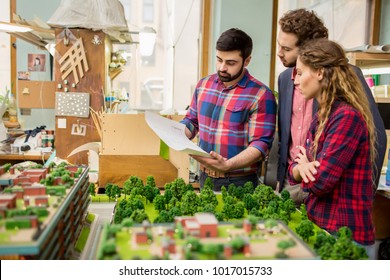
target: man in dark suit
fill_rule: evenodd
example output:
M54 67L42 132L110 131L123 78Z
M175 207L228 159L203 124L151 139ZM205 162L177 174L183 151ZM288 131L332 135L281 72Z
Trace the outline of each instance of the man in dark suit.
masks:
M293 162L299 152L298 146L305 146L306 136L312 117L317 111L317 102L312 100L307 100L300 94L299 89L294 86L296 60L297 60L299 47L307 40L322 38L328 38L328 29L324 26L323 22L314 12L303 9L288 11L279 21L280 29L277 40L278 46L278 56L283 64L287 69L279 75L278 82L278 127L279 145L277 179L277 184L276 188L279 192L284 189L288 190L292 198L298 207L308 195L301 190L300 185L290 185L286 179L286 174L288 166ZM382 167L386 149L387 141L384 124L374 99L361 71L358 67L352 66L360 79L367 95L375 122L377 135L377 144L376 142L377 154L376 165L373 170L375 182L375 187L377 187Z

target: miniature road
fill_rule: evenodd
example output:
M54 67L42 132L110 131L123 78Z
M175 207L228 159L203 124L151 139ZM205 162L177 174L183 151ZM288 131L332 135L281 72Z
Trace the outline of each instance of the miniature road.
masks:
M90 203L88 211L96 215L95 219L91 226L88 240L80 257L81 260L92 260L96 259L96 255L102 229L105 223L110 223L113 216L113 211L116 203Z

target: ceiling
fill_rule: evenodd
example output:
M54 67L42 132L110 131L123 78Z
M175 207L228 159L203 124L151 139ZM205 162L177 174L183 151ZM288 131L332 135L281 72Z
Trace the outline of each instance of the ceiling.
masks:
M19 39L23 40L36 46L42 49L46 49L49 44L54 43L55 37L55 28L49 25L37 17L32 20L27 21L18 16L19 15L14 14L12 23L4 22L0 22L5 28L0 27L0 31L5 32ZM114 43L134 43L131 34L139 34L136 31L132 32L120 30L111 29L109 30L103 30L110 38ZM15 31L19 27L29 28L29 31L25 32Z

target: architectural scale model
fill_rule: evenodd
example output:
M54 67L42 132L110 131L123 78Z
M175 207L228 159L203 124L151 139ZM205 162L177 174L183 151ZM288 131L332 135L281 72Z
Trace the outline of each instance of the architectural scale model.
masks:
M70 166L63 164L46 168L39 165L35 165L25 168L17 165L11 166L7 164L0 167L0 183L3 190L0 194L0 259L67 259L71 252L82 228L82 222L86 214L90 201L88 189L88 168L81 166Z
M212 213L197 213L193 216L180 216L175 218L175 222L171 224L158 224L152 225L145 220L142 226L122 227L113 231L108 224L103 234L106 238L102 244L99 259L273 259L277 258L300 259L319 259L315 252L311 249L284 224L275 220L261 221L253 224L245 218L240 224L224 223L219 223ZM125 247L120 250L118 246L112 246L112 237L120 238L122 242L127 239Z

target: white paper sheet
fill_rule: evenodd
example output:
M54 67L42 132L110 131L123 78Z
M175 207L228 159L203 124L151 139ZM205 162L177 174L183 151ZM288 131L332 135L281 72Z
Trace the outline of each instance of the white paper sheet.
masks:
M150 127L159 137L163 141L171 148L178 151L184 152L188 154L198 155L208 157L210 157L209 153L203 150L193 142L186 137L185 132L185 125L181 123L174 121L151 112L145 112L145 119L147 123Z

